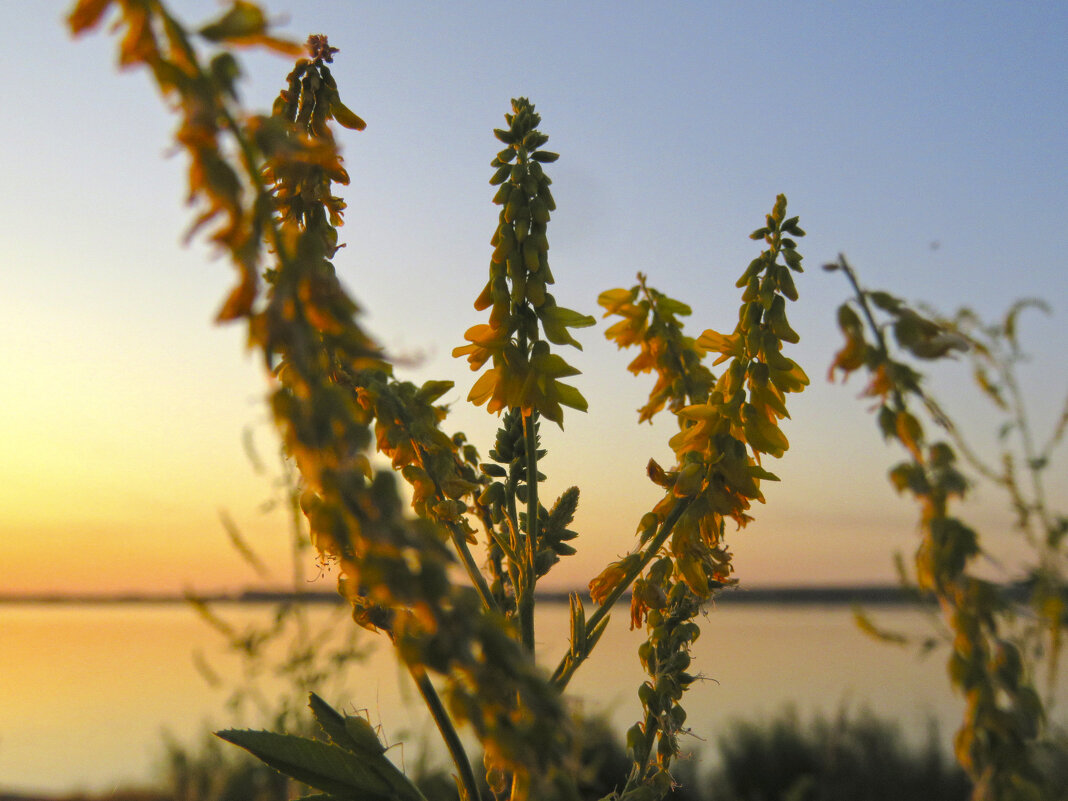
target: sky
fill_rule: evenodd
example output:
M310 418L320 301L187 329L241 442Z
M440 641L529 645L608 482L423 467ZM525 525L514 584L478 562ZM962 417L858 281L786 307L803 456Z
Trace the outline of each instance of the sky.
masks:
M880 440L858 379L842 387L824 379L838 343L833 314L848 293L843 280L818 268L845 252L865 284L950 312L964 304L993 319L1019 296L1043 297L1054 314L1026 316L1021 335L1033 359L1023 373L1038 431L1047 431L1068 389L1064 360L1068 286L1060 234L1068 198L1068 8L1062 3L545 2L385 3L279 0L268 8L293 38L324 32L340 50L333 68L344 100L369 126L339 134L352 184L343 193L349 207L336 266L378 340L405 361L400 378L455 380L449 425L489 450L497 419L464 401L475 375L450 354L469 326L484 320L471 306L485 280L496 218L489 162L511 97L528 96L561 159L549 168L558 209L548 230L558 303L594 315L598 293L648 273L650 284L693 306L688 332L733 329L739 298L733 282L761 248L747 238L782 191L809 234L800 244L808 266L789 314L802 343L790 352L814 381L791 405L790 452L769 467L780 476L749 528L728 534L742 586L891 581L893 551L913 551L917 510L891 490L884 474L901 455ZM117 71L114 40L102 30L73 42L62 27L63 3L24 3L7 12L0 39L6 71L0 202L0 592L207 592L241 588L257 580L230 545L219 515L229 514L281 582L287 574L285 517L261 508L276 491L277 446L262 403L267 381L236 326L213 326L212 318L233 279L229 266L200 243L185 246L184 161L169 144L174 122L143 73ZM673 421L638 427L637 413L651 382L633 378L601 325L578 332L585 350L569 354L590 413L566 415L564 432L544 427L549 495L580 485L579 553L561 563L547 583L578 587L632 546L635 524L658 497L643 471L650 456L667 463ZM966 362L939 368L930 385L988 453L999 421L970 386ZM961 513L984 533L992 555L1011 565L1021 552L1000 495L981 486ZM283 57L246 53L242 96L249 108L267 109L290 67ZM172 7L191 24L220 12L215 2L183 0ZM1063 457L1051 469L1051 499L1068 491ZM257 474L242 442L247 428L269 473Z

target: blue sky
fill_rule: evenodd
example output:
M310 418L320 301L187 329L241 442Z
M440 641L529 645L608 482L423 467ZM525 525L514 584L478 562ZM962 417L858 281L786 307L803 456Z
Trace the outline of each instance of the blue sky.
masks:
M366 132L340 135L352 183L338 271L367 311L368 325L392 351L421 358L407 376L453 378L454 424L488 449L496 420L463 402L474 376L449 352L482 316L470 306L484 281L496 215L488 182L494 138L512 96L534 101L560 160L550 168L558 210L549 229L556 298L563 305L596 315L596 294L647 272L651 284L693 306L692 331L733 328L738 301L733 282L759 249L747 238L782 191L809 235L801 244L807 266L790 319L803 338L794 355L814 380L785 427L793 448L774 470L783 478L750 528L731 538L740 578L750 584L888 579L891 550L911 548L915 512L888 489L884 471L898 456L880 442L856 384L830 387L823 378L838 343L833 310L847 295L842 279L817 268L844 251L868 284L948 311L965 304L994 317L1018 296L1045 297L1056 314L1024 323L1037 421L1051 420L1065 394L1065 263L1060 238L1068 187L1068 8L1061 3L511 3L350 3L294 1L269 7L296 39L321 31L341 50L333 67L346 103L369 122ZM251 469L241 449L241 426L257 423L262 450L272 448L261 405L265 379L244 351L239 330L209 323L231 280L229 267L198 244L184 248L183 160L168 153L172 122L144 74L116 72L113 40L102 31L73 43L62 28L63 4L27 3L10 12L0 39L8 62L0 205L0 355L7 398L0 411L6 455L0 462L0 561L8 565L0 589L208 588L241 585L246 577L217 520L224 507L269 554L281 554L283 523L256 510L269 488ZM666 460L671 424L638 428L635 420L649 382L631 378L600 326L580 332L586 350L573 358L591 414L566 417L567 432L548 431L550 491L582 486L580 554L559 570L561 584L582 583L630 545L634 523L657 496L642 474L650 455ZM996 425L967 387L967 369L957 364L933 384L986 446ZM284 58L247 53L243 95L251 108L269 106L289 68ZM997 497L986 491L967 511L991 533L1005 527ZM216 2L173 3L190 22L218 13ZM1011 559L1012 539L997 536L993 549ZM1066 490L1062 458L1054 489Z

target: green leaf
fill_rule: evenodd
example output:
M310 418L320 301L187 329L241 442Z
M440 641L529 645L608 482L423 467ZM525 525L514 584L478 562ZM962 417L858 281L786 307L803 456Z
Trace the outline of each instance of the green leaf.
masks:
M264 731L227 730L215 733L218 737L245 749L274 769L299 781L332 795L348 797L356 796L367 801L424 801L418 790L384 757L357 756L335 745L296 736Z

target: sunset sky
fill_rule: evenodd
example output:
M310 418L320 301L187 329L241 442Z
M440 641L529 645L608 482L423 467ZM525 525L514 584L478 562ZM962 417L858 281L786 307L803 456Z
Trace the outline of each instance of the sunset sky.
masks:
M475 376L449 353L483 316L471 307L485 280L495 219L489 165L511 97L533 100L560 160L548 168L558 208L548 232L559 304L595 315L600 290L630 285L640 269L656 287L692 305L690 332L733 329L739 298L733 282L761 248L747 238L782 191L809 234L800 244L807 269L789 315L803 342L790 353L814 380L783 428L792 442L752 526L729 535L739 579L752 586L892 580L891 553L914 545L915 509L890 489L884 472L900 455L878 437L858 382L832 386L824 379L838 343L833 311L848 294L843 278L818 268L844 251L867 284L948 311L967 304L991 319L1022 295L1045 298L1055 314L1025 316L1022 336L1034 360L1024 375L1043 437L1065 396L1068 296L1063 240L1068 190L1068 6L1059 2L999 3L545 2L383 3L277 0L269 7L294 39L322 32L340 49L333 70L345 102L369 123L366 132L340 134L352 183L337 270L366 311L366 323L390 351L407 358L401 377L454 379L450 424L488 451L497 419L463 401ZM262 460L275 471L277 447L262 404L266 377L244 347L240 328L210 322L232 280L231 268L198 243L185 247L184 162L169 143L174 123L143 72L119 73L107 28L74 42L62 27L63 3L23 3L6 13L0 41L5 60L0 209L0 593L212 590L240 588L255 578L230 547L219 516L226 509L282 580L286 575L284 517L259 511L272 489L244 454L242 428L251 427ZM636 521L658 496L643 471L650 455L667 462L672 420L638 428L636 412L651 384L625 372L630 357L605 341L602 326L578 332L585 351L569 356L591 410L565 417L566 432L544 427L550 495L580 484L579 549L549 579L557 588L582 584L632 545ZM971 387L964 361L932 383L982 448L993 448L998 422ZM268 108L290 66L284 58L247 53L244 99L250 108ZM963 514L991 538L992 552L1011 562L1014 549L1002 498L985 489ZM219 4L189 0L172 5L190 23L215 15ZM1068 488L1063 456L1051 472L1050 498L1063 498Z

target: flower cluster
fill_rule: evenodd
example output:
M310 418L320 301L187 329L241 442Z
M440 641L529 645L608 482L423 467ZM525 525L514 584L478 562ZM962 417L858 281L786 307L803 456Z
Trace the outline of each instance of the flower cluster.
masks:
M697 348L694 340L682 333L683 324L678 318L692 314L689 306L647 286L645 274L638 273L638 284L628 289L613 289L601 293L597 302L607 309L604 316L615 315L624 318L607 329L605 336L614 341L620 349L636 345L641 349L639 354L626 368L635 374L655 372L658 379L650 393L649 402L639 410L639 422L649 421L666 406L673 413L688 403L701 403L706 401L715 378L702 362L703 353Z
M265 14L252 3L238 0L217 20L190 34L161 4L121 0L81 0L69 19L75 33L91 28L115 5L126 32L120 49L123 65L146 64L181 116L178 141L190 157L190 200L202 206L194 228L211 225L211 240L229 253L240 277L219 314L220 320L245 320L251 346L261 351L272 380L270 405L287 450L303 477L300 503L319 553L339 566L339 590L350 601L357 623L386 633L411 671L444 733L454 726L425 673L428 669L444 674L447 702L455 720L470 722L495 767L534 794L551 785L556 797L571 798L571 786L561 766L570 753L571 739L565 708L516 637L514 623L494 611L494 600L467 548L474 533L465 515L488 481L474 471L479 455L458 436L448 437L439 428L445 409L434 404L450 384L434 381L419 387L391 379L392 369L378 345L359 325L357 306L338 279L333 264L344 205L332 188L349 180L329 125L333 121L359 131L365 123L342 103L328 65L337 51L323 35L311 37L269 116L246 116L236 99L237 62L225 48L204 67L191 37L222 45L259 45L293 54L295 47L269 35ZM376 444L413 487L416 519L406 514L392 471L374 470L369 455ZM550 551L562 552L570 519L565 503L538 522ZM544 292L538 302L546 336L557 337L565 315ZM545 400L535 405L557 420L552 399L572 399L550 381L539 386ZM526 354L528 362L552 374L561 370L537 342ZM476 787L460 745L454 755L466 788ZM459 587L452 580L458 556L475 587ZM529 246L544 258L543 223ZM539 143L529 142L515 153L522 162ZM295 754L310 747L298 738L289 739ZM347 792L371 792L356 779ZM532 212L542 216L541 205L530 203ZM516 124L530 124L530 110ZM303 776L318 776L309 764Z
M796 218L786 218L786 198L780 194L764 226L750 235L769 245L749 266L737 283L744 290L738 325L730 336L707 329L696 341L684 335L679 317L689 315L690 308L648 287L642 274L636 287L605 291L598 300L609 314L622 317L605 334L621 347L638 346L641 352L628 367L633 373L656 372L657 380L647 404L639 411L640 421L648 420L665 407L676 415L680 430L670 441L678 463L668 471L651 459L648 468L649 479L666 490L663 499L638 523L639 549L610 565L590 583L591 598L607 609L632 583L631 628L646 625L648 638L639 655L650 677L638 691L646 716L628 732L628 745L635 764L622 797L656 794L670 778L669 767L679 750L678 735L684 731L685 713L679 701L691 682L689 647L699 632L692 620L715 589L734 583L731 556L725 541L724 520L729 518L744 527L752 500L764 501L759 481L777 479L760 465L761 454L781 456L789 446L777 423L786 415L785 394L802 390L809 381L799 366L782 354L782 343L799 340L786 318L785 301L798 298L790 272L800 272L802 259L791 236L804 236ZM564 684L587 650L574 644L554 676ZM707 352L719 353L716 363L731 362L717 380L701 362ZM599 612L590 621L600 623Z
M464 335L470 344L454 348L453 356L466 356L473 370L480 370L489 361L492 366L475 382L468 399L494 413L517 407L526 416L535 411L562 426L562 405L584 411L588 407L579 390L558 380L579 373L561 357L550 352L548 343L581 347L567 329L594 325L592 317L558 306L547 287L555 282L548 261L547 225L556 206L550 188L551 181L541 165L557 160L557 154L539 149L549 138L537 129L541 119L526 97L512 100L512 113L505 115L509 128L493 131L506 147L492 160L496 170L489 183L499 186L493 202L501 207L498 226L490 242L494 249L490 261L489 280L475 302L476 310L490 309L489 323L472 326Z

